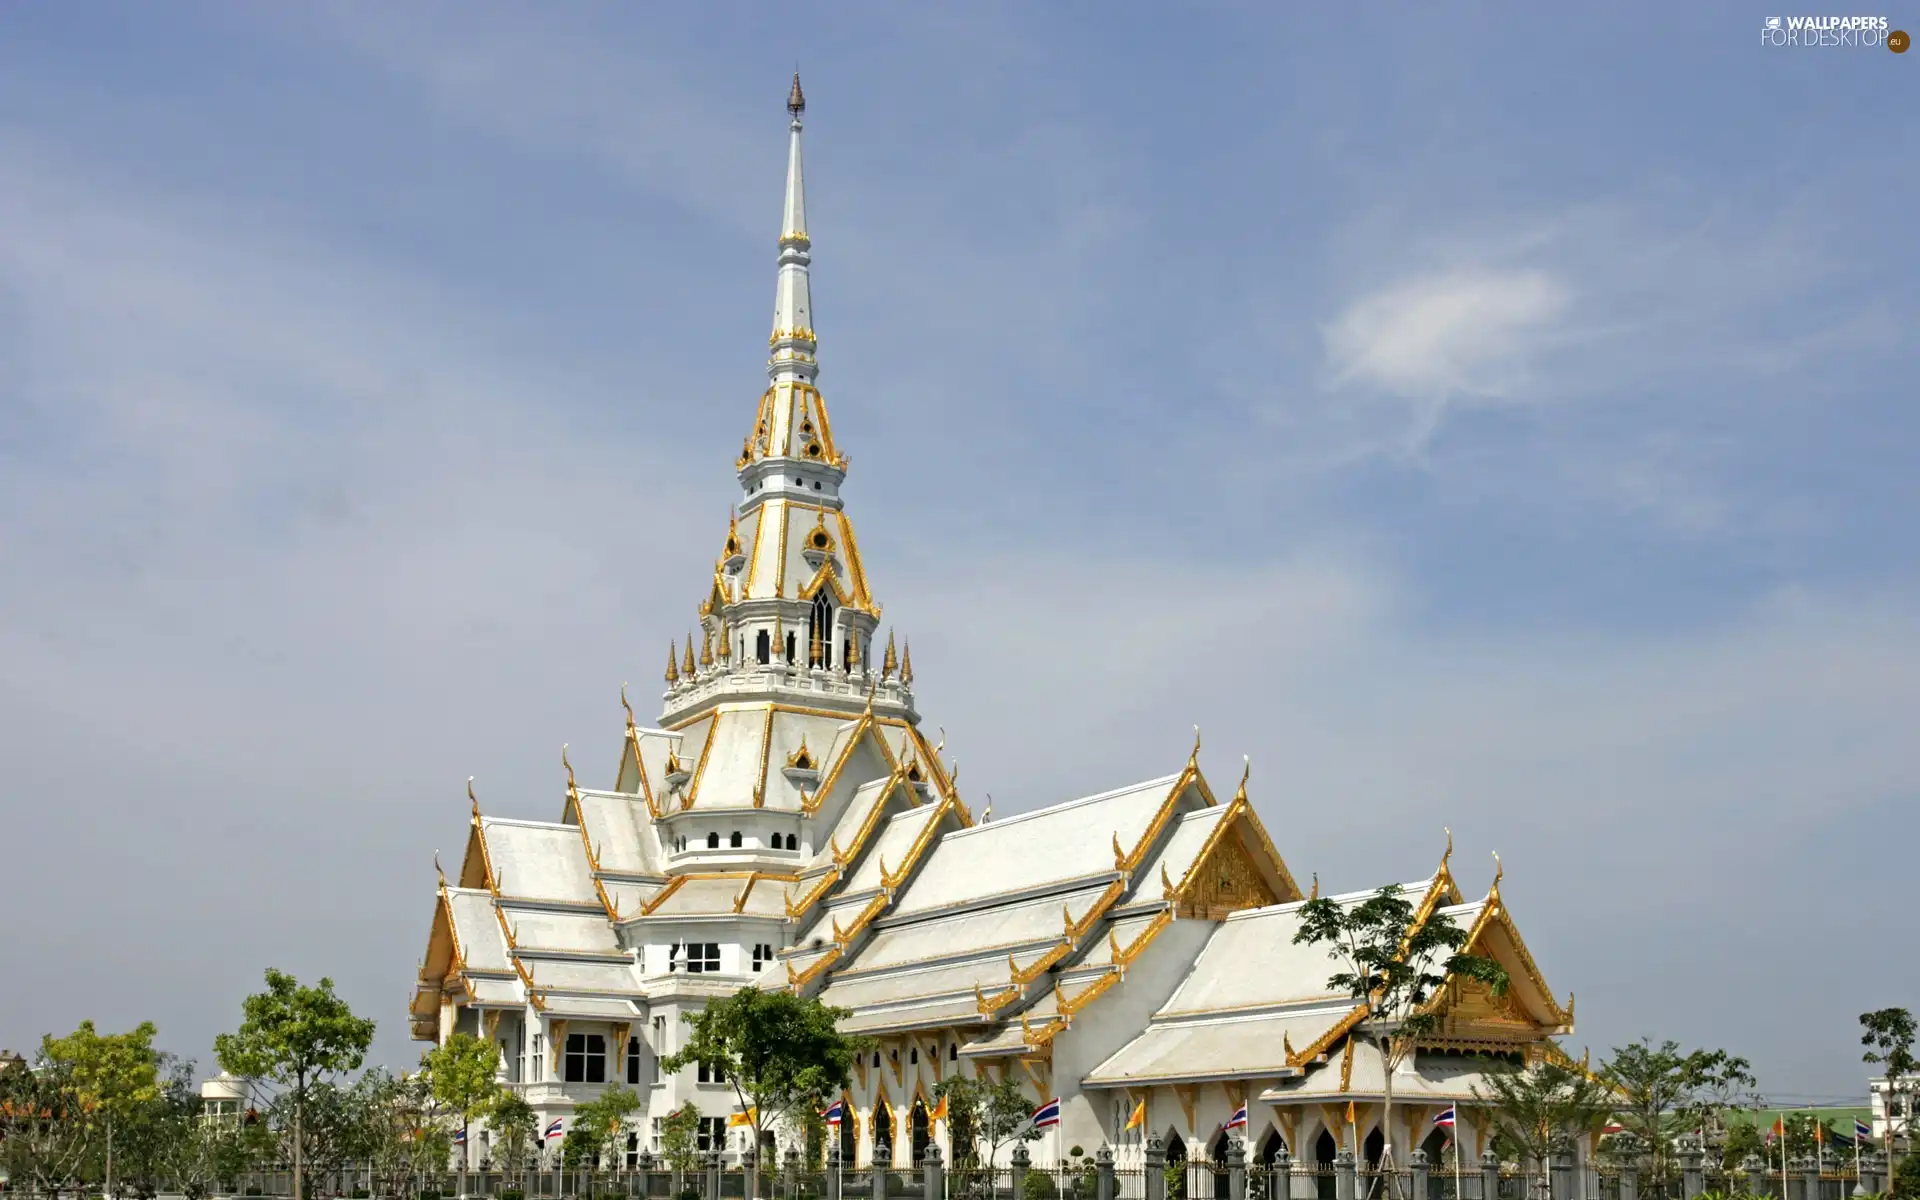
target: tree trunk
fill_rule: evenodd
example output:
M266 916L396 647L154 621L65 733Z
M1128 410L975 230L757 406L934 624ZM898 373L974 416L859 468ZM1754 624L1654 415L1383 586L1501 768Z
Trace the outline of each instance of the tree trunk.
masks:
M114 1123L110 1115L107 1120L107 1130L104 1184L103 1188L104 1196L109 1200L113 1200L114 1195L113 1180L113 1143Z
M1393 1121L1393 1080L1396 1064L1393 1058L1391 1036L1382 1034L1378 1039L1383 1065L1383 1151L1379 1169L1386 1173L1388 1183L1387 1194L1393 1200L1399 1200L1400 1194L1399 1182L1394 1160Z
M304 1167L303 1150L303 1139L304 1077L296 1076L294 1107L294 1123L293 1186L293 1200L303 1200L303 1171Z

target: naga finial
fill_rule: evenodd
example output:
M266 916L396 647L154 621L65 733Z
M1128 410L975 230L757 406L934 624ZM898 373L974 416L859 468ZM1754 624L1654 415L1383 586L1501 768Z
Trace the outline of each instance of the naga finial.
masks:
M469 776L467 780L467 792L470 801L472 816L476 821L481 815L474 787L474 776Z
M1250 776L1250 755L1243 755L1243 773L1234 800L1243 803L1247 801L1246 787Z
M1118 838L1117 831L1112 834L1112 848L1114 856L1114 867L1116 871L1124 871L1126 866L1126 854Z
M574 772L571 766L568 753L569 749L568 744L563 743L561 758L562 763L567 775L569 796L574 798L577 794L577 789Z
M1189 761L1189 768L1197 768L1197 757L1201 747L1201 729L1197 723L1194 727L1194 742Z
M625 711L629 730L634 729L636 724L633 710L627 696L627 683L623 681L620 690L620 700Z
M1490 897L1497 901L1499 894L1499 886L1504 873L1504 867L1496 850L1493 854L1496 865L1496 872L1489 893Z
M436 848L434 852L434 864L438 878L440 888L444 890L446 886L446 883L440 859L440 851Z
M1317 872L1313 872L1311 892L1309 897L1310 901L1319 899L1320 893L1320 884Z
M1453 841L1450 828L1443 826L1443 830L1446 838L1446 845L1441 864L1444 869L1448 865L1453 848Z

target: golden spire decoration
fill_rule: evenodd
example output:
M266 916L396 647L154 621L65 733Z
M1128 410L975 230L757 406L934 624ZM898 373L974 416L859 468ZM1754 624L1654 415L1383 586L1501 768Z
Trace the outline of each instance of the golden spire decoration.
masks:
M730 633L723 623L716 641L716 653L719 660L724 663L730 659Z
M860 661L859 650L859 638L856 632L847 639L844 666L849 672L858 666Z
M664 679L670 685L678 682L680 675L677 663L677 644L671 640Z
M910 639L904 641L900 675L901 682L905 684L912 684L913 674L910 649Z
M725 555L729 557L740 552L741 546L738 535L737 522L737 510L730 505L729 516L729 533L724 547Z
M704 629L702 633L699 663L702 668L711 668L714 663L712 648L712 637L710 632Z
M1320 898L1320 886L1317 872L1313 872L1312 887L1309 899L1316 900Z
M881 674L883 678L890 677L895 674L898 669L899 663L896 652L895 638L893 633L890 629L883 660Z
M776 620L772 637L770 657L773 662L778 663L785 661L785 641L782 622L780 614L776 611Z
M690 678L696 675L696 669L694 652L691 633L684 649L684 659L682 669L682 673Z

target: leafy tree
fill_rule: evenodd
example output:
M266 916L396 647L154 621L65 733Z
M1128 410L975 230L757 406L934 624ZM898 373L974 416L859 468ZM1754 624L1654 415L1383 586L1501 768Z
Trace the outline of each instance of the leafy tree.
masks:
M72 1065L47 1060L44 1053L34 1069L28 1069L24 1063L0 1064L0 1162L15 1188L53 1197L80 1185L91 1142L91 1126L70 1083Z
M1887 1083L1886 1097L1889 1134L1910 1135L1914 1096L1908 1093L1902 1084L1915 1070L1916 1064L1913 1049L1916 1033L1916 1020L1906 1008L1891 1007L1861 1014L1863 1062L1880 1066ZM1920 1178L1910 1183L1903 1170L1896 1173L1890 1190L1898 1195L1920 1192ZM1894 1138L1888 1137L1890 1152Z
M1496 1071L1486 1076L1487 1090L1474 1089L1477 1100L1485 1107L1496 1141L1506 1150L1545 1169L1551 1152L1561 1141L1596 1132L1605 1125L1612 1105L1610 1090L1584 1071L1548 1061L1525 1070Z
M243 1022L237 1031L216 1037L215 1048L220 1065L232 1074L248 1078L271 1080L282 1087L290 1109L294 1172L294 1200L303 1200L304 1190L307 1110L315 1088L335 1075L359 1069L371 1043L376 1022L354 1016L348 1005L335 994L332 981L323 977L317 987L301 987L293 976L270 968L265 972L266 991L249 996L243 1004Z
M537 1114L524 1098L512 1090L503 1088L496 1095L484 1115L492 1131L495 1154L503 1172L523 1172L536 1147L539 1134Z
M355 1083L355 1108L362 1130L356 1141L373 1174L377 1193L396 1196L406 1193L415 1175L443 1171L451 1146L430 1082L424 1074L394 1075L377 1068L368 1071Z
M1728 1110L1750 1102L1756 1085L1748 1061L1719 1050L1683 1050L1671 1039L1656 1046L1646 1038L1615 1049L1598 1074L1614 1089L1620 1122L1649 1157L1651 1178L1666 1180L1673 1166L1672 1144L1678 1135L1720 1124Z
M662 1128L662 1156L673 1171L683 1173L697 1171L699 1167L698 1137L700 1116L696 1108L690 1103L664 1117Z
M626 1121L644 1106L638 1095L624 1086L615 1084L594 1099L578 1106L575 1110L569 1137L578 1133L586 1160L597 1158L602 1168L616 1168L621 1162L625 1147Z
M712 1001L686 1018L694 1030L680 1051L660 1062L662 1071L673 1072L699 1062L722 1069L753 1129L753 1145L764 1146L768 1129L806 1107L814 1107L847 1087L855 1057L869 1042L841 1033L836 1022L849 1013L788 992L769 992L746 986L727 999Z
M266 1113L280 1144L283 1160L296 1162L294 1177L298 1188L303 1177L307 1183L341 1169L349 1160L365 1158L368 1152L367 1090L359 1083L344 1087L330 1079L309 1085L298 1113L294 1094L289 1090L276 1096ZM444 1169L444 1154L436 1169Z
M471 1122L487 1109L503 1088L497 1077L500 1065L500 1049L494 1042L463 1033L453 1033L441 1044L422 1056L421 1064L435 1098L445 1112L458 1119L462 1136L459 1159L461 1181L458 1190L465 1194L465 1174L471 1163Z
M1349 994L1367 1013L1350 1036L1371 1037L1381 1053L1385 1071L1382 1160L1393 1163L1393 1077L1420 1037L1436 1029L1442 1017L1432 1002L1451 977L1478 981L1500 996L1508 986L1508 973L1492 959L1463 952L1468 933L1442 913L1434 912L1416 923L1416 910L1397 885L1389 885L1360 903L1346 904L1322 896L1303 903L1294 943L1326 946L1329 957L1343 968L1328 979L1328 988ZM1390 1188L1398 1195L1398 1173L1389 1171Z
M1006 1147L1038 1140L1042 1132L1032 1126L1032 1101L1018 1084L1009 1078L997 1082L954 1075L940 1081L935 1087L935 1097L946 1101L956 1169L963 1171L984 1170L992 1187L993 1167Z
M115 1197L114 1161L116 1129L135 1117L142 1107L158 1099L158 1059L152 1043L156 1030L152 1022L144 1022L127 1033L106 1035L97 1034L92 1020L86 1020L68 1037L57 1039L48 1036L43 1042L43 1058L67 1068L66 1079L83 1120L98 1128L103 1136L105 1196Z

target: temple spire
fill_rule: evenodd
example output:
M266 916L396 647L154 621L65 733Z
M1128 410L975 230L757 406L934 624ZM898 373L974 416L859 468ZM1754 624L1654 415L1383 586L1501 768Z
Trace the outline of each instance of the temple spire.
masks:
M811 321L810 273L810 241L806 228L801 116L806 106L797 71L787 105L790 114L788 163L779 250L775 309L768 371L774 381L811 383L816 374L814 334Z

